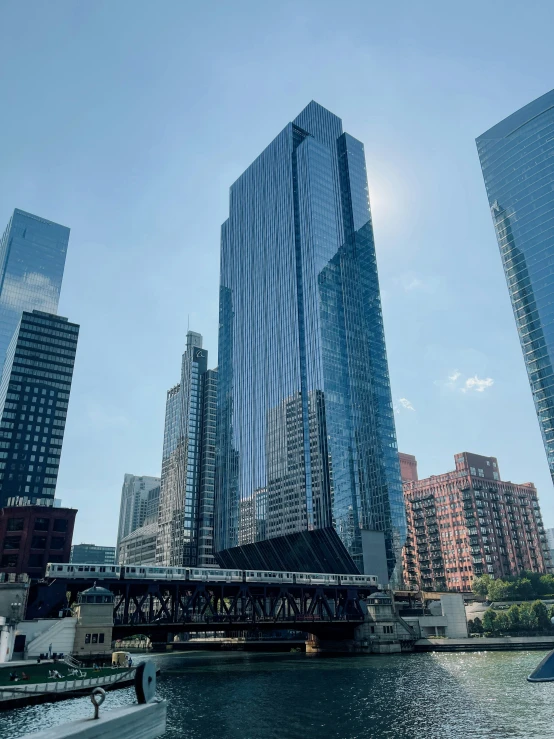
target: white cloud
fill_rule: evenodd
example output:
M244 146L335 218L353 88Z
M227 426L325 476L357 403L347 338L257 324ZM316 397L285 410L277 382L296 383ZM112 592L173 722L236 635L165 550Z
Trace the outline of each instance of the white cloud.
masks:
M399 403L406 409L411 411L415 411L415 409L412 404L408 399L404 398L399 398Z
M464 377L460 371L456 369L450 372L444 385L447 388L465 393L474 391L482 393L483 392L494 384L494 380L490 377L486 378L480 378L476 375L468 377Z
M463 393L474 390L477 392L484 392L485 389L490 387L494 384L494 380L491 378L485 378L481 379L476 375L466 379L464 386L461 390Z

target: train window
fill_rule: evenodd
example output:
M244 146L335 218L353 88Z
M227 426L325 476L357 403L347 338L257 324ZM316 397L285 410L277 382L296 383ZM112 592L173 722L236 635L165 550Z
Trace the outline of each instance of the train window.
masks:
M100 567L99 570L99 572L104 573L102 572L106 572L106 568L104 567Z
M81 572L82 572L84 568L82 567L78 567L78 571Z
M130 570L133 574L134 573L136 572L136 568L132 567L134 568L130 568Z
M146 570L144 568L140 568L139 571L140 573L145 574Z
M63 567L62 566L58 566L57 569L58 573L59 572L63 571Z

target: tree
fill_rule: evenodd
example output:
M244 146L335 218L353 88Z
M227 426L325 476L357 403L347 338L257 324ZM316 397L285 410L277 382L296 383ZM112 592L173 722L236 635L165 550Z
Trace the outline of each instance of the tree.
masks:
M473 630L469 633L473 633L482 634L483 632L483 624L480 618L478 617L477 617L473 620L472 625Z
M531 606L531 610L535 616L537 621L537 625L538 629L543 630L547 630L551 628L551 624L546 606L539 600L535 600Z
M526 600L531 598L536 597L536 592L531 581L528 577L524 577L518 579L515 584L514 593L515 597L522 600Z
M494 633L495 627L495 622L497 614L490 608L485 612L482 623L484 631L490 633Z
M492 601L501 601L511 599L513 596L513 584L501 579L494 580L491 580L488 590L488 598Z
M554 618L554 605L552 605L549 610L548 614L550 619Z
M536 631L538 628L538 622L537 617L534 611L533 612L532 604L525 603L520 606L520 622L521 630L529 632L530 631Z
M554 594L554 578L551 574L547 574L540 577L538 586L537 590L538 594L543 596L550 595Z
M502 634L506 633L510 631L510 621L506 612L498 612L494 621L494 633L498 634Z
M480 577L475 578L472 583L472 591L477 595L485 598L487 597L489 585L492 581L491 577L487 574Z
M513 604L508 610L506 614L508 620L509 630L517 632L520 628L521 624L521 615L520 608L517 604Z

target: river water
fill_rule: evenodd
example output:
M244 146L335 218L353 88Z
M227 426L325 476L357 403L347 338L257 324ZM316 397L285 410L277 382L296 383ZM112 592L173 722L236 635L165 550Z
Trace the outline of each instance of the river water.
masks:
M296 654L266 654L198 652L150 656L163 671L158 683L158 695L168 701L168 730L163 739L367 739L520 738L554 737L554 683L530 684L525 679L546 653L530 652L435 653L388 656L325 657ZM92 714L92 705L87 697L52 704L29 707L0 713L0 739L16 739L24 734ZM134 689L109 692L101 711L134 701Z

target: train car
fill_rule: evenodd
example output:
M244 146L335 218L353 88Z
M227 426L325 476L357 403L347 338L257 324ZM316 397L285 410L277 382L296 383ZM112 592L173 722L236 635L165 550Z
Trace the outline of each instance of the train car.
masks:
M302 584L311 585L318 584L330 586L339 584L339 576L334 574L324 573L293 573L295 583L302 585Z
M212 569L206 568L190 568L188 571L188 579L195 581L215 581L236 582L243 582L243 572L240 570L229 570L216 568Z
M244 573L245 582L283 583L294 583L294 577L293 573L277 571L262 571L246 570Z
M85 579L89 578L94 580L109 579L120 579L121 567L114 565L82 564L69 564L47 563L45 578Z
M340 576L340 581L342 585L371 586L377 587L377 577L369 575L363 575L345 574Z

